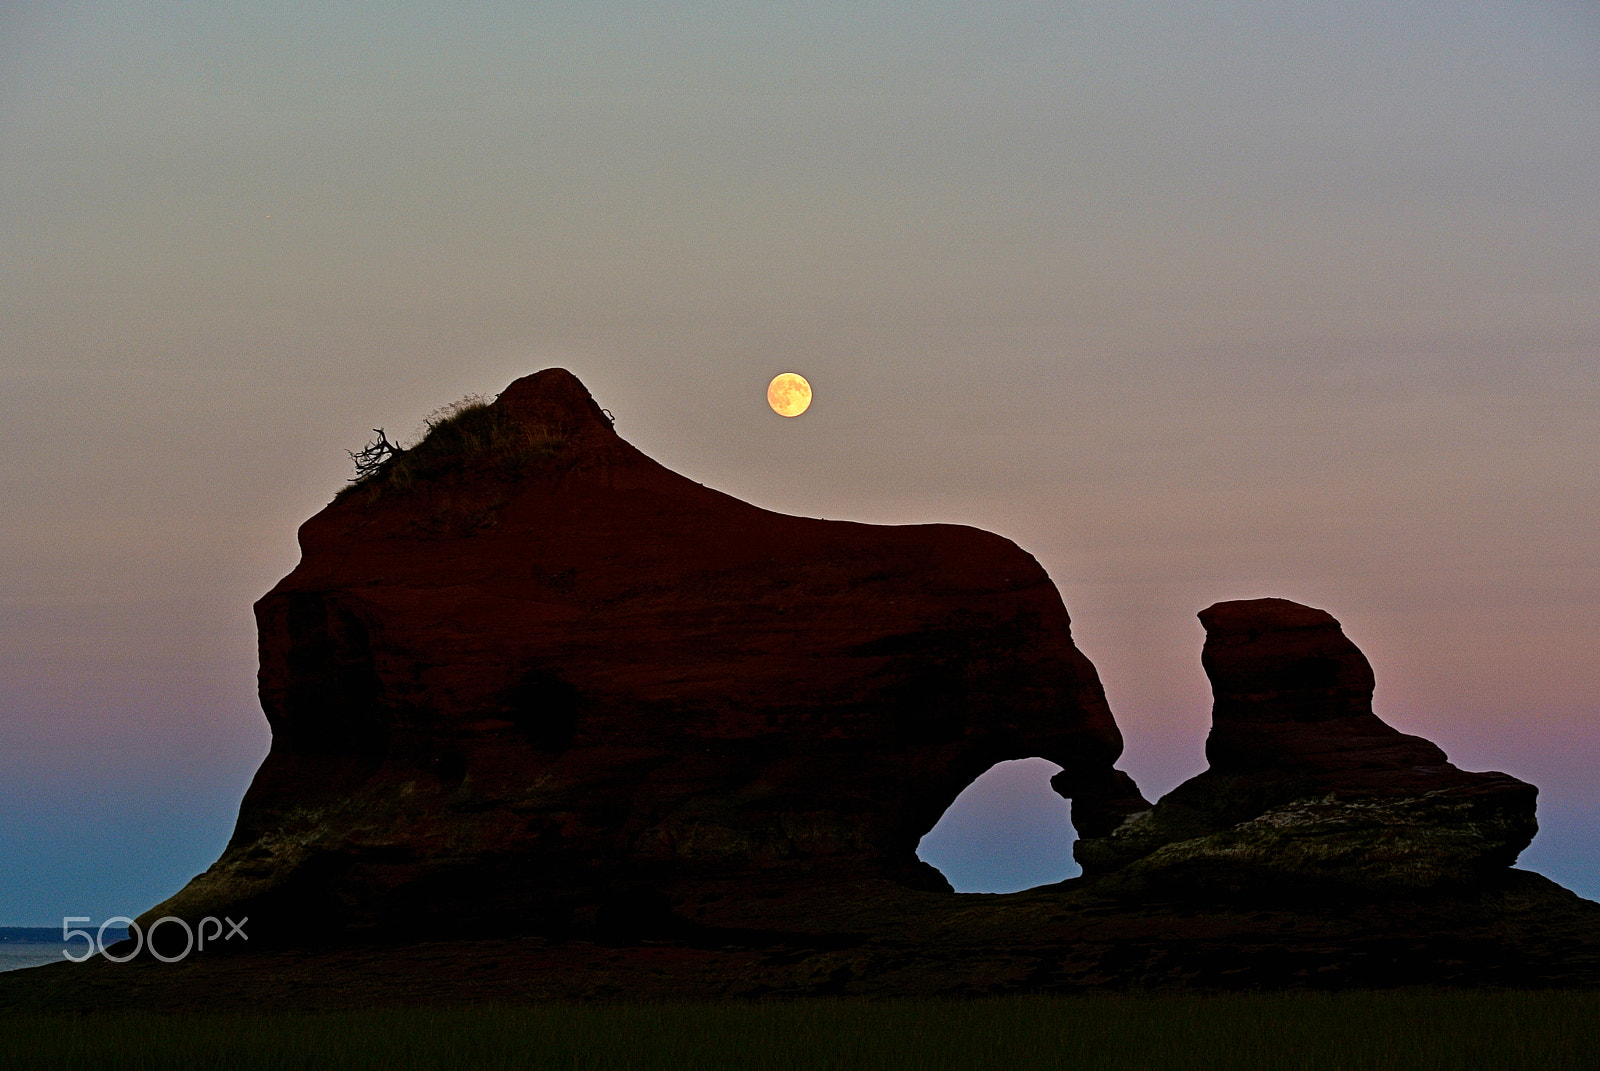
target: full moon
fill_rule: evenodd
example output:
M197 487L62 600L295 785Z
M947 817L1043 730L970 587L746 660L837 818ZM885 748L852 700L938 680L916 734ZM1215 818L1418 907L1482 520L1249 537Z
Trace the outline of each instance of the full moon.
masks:
M812 401L812 390L807 380L799 374L786 372L775 376L767 388L767 399L773 411L784 417L795 417L806 411Z

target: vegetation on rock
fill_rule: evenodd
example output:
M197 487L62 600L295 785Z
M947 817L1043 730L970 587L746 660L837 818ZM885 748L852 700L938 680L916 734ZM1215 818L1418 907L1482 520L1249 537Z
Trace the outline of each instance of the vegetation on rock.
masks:
M566 443L563 437L548 428L518 419L481 397L473 394L435 411L425 419L426 433L411 447L400 447L388 442L382 429L374 429L379 437L360 451L349 452L358 472L340 497L358 489L368 491L373 499L385 493L409 492L419 485L451 474L486 470L504 477L556 456Z

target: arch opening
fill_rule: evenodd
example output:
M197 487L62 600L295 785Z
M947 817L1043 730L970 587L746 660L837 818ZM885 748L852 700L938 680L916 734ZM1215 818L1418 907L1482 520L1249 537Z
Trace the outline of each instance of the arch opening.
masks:
M1082 873L1071 854L1077 836L1070 820L1070 803L1051 788L1048 780L1062 767L1038 757L998 762L960 793L918 844L917 857L940 871L957 892L1013 892L1055 883Z

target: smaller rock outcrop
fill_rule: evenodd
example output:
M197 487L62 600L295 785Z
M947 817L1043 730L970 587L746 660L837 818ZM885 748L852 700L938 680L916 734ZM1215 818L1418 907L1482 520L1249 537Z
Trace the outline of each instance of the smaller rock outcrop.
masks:
M1137 890L1206 889L1274 895L1286 888L1385 891L1470 882L1511 865L1536 832L1535 787L1503 773L1461 771L1430 741L1396 731L1370 709L1375 679L1368 661L1327 612L1278 598L1218 603L1199 613L1207 634L1201 660L1214 689L1213 726L1206 747L1210 767L1103 837L1079 840L1076 856L1090 875L1109 875L1111 884Z

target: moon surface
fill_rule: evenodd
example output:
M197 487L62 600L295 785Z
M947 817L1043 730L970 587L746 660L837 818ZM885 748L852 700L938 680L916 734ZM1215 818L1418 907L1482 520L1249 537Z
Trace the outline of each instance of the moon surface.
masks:
M785 372L773 378L767 389L767 399L773 411L784 417L795 417L805 412L812 401L812 389L807 380L800 374Z

